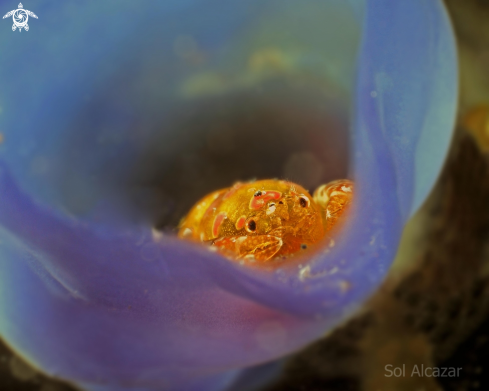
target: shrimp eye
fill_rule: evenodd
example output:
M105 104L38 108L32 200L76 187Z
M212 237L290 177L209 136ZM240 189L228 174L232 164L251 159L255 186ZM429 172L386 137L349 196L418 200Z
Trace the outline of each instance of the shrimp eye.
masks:
M258 197L262 195L262 192L259 190L254 193L254 197Z
M300 206L304 208L309 206L310 204L310 203L309 199L303 196L300 196L299 199Z
M246 224L246 230L249 232L253 232L255 231L257 227L256 222L254 219L249 219Z

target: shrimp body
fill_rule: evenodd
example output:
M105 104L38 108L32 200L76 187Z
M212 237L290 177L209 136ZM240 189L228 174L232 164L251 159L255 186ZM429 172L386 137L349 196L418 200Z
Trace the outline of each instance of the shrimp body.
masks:
M179 225L179 237L195 241L207 243L229 258L236 260L240 259L264 262L293 255L308 248L324 239L326 232L336 226L350 203L353 191L353 184L346 180L336 181L319 187L313 197L301 186L288 181L278 180L262 180L246 183L237 183L231 187L215 191L198 201Z

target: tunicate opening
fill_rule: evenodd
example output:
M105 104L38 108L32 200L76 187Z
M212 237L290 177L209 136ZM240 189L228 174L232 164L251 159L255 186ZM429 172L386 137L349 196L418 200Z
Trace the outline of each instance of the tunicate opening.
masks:
M179 14L179 21L147 25L149 42L145 43L128 37L123 44L111 42L103 61L87 65L85 82L68 90L69 82L58 89L52 86L50 107L56 107L56 101L70 102L78 94L70 112L43 113L39 132L30 132L28 139L19 134L17 160L22 154L22 163L13 166L24 187L42 201L77 218L109 224L142 219L159 229L174 230L179 221L199 198L218 188L230 186L237 180L280 178L292 180L312 191L322 183L349 176L350 116L356 66L355 62L361 34L359 18L360 6L338 0L326 1L308 0L300 3L289 1L248 2L242 9L229 9L222 21L202 16L196 24L195 12Z

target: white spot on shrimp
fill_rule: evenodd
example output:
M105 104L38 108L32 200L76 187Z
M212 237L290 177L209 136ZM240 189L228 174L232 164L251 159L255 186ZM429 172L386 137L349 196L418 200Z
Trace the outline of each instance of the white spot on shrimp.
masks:
M247 239L247 236L243 236L239 237L239 238L234 241L236 241L236 245L239 246Z
M269 215L274 213L276 209L276 208L275 204L271 204L273 205L270 205L266 212L266 215Z
M185 237L192 235L192 230L189 228L185 228L182 234Z
M352 192L352 191L351 187L346 186L342 186L341 189L343 192Z
M235 250L238 254L240 252L240 248L242 244L247 238L247 236L242 236L234 240L235 244Z

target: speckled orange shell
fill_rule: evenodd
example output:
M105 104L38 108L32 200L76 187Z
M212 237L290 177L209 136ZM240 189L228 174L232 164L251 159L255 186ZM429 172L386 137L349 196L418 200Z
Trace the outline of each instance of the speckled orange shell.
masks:
M350 181L335 181L331 189L326 185L319 187L314 199L302 186L287 181L279 180L261 180L247 183L237 183L231 187L213 192L200 200L182 221L179 231L179 237L209 244L228 257L234 259L244 259L256 261L266 261L281 257L288 257L306 249L324 238L326 231L336 224L343 208L349 203L353 187ZM344 186L351 186L350 190Z

